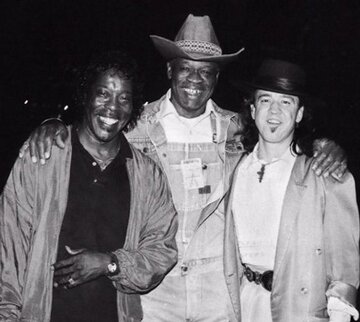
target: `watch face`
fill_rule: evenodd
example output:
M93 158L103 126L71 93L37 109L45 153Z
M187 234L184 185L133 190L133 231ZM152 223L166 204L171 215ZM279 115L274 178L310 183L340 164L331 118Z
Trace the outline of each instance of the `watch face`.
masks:
M117 265L115 263L111 263L107 266L109 273L113 273L116 272L117 268Z

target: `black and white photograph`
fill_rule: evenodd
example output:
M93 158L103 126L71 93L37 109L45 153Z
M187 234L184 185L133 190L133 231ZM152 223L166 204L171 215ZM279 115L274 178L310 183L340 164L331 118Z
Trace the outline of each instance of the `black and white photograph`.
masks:
M360 302L359 201L360 159L360 3L356 0L197 0L97 0L2 0L0 4L0 144L2 151L0 161L0 321L59 322L350 322L359 320Z

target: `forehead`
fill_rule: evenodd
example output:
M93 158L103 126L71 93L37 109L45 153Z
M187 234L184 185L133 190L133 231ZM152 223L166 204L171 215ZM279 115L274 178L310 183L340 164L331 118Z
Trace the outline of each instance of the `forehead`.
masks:
M294 103L299 103L299 98L298 96L282 93L275 92L264 90L259 89L255 91L255 99L257 99L261 97L270 97L276 99L286 98L290 99L294 101Z
M94 78L92 84L94 86L104 86L112 84L118 86L131 88L132 84L131 80L126 77L125 74L120 71L119 71L111 69L110 70L102 71L97 74Z
M218 69L218 64L214 62L212 62L196 61L182 58L178 58L173 61L174 66L188 65L189 66L196 68L207 68Z

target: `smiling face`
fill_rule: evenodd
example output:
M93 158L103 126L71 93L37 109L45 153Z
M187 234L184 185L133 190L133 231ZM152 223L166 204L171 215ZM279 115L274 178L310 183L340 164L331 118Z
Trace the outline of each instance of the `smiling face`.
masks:
M110 142L116 138L119 132L123 130L129 121L131 117L133 106L132 82L121 75L110 70L100 74L94 81L90 88L89 99L86 105L83 123L84 133L94 142L103 143Z
M284 146L289 146L293 139L296 123L300 122L303 116L304 107L299 105L299 97L290 95L261 90L257 90L255 93L255 97L254 104L251 105L251 113L259 132L259 143L273 143L280 144Z
M191 118L197 117L205 112L207 102L211 97L216 85L219 73L219 69L217 64L212 62L202 62L179 58L167 64L167 71L168 77L171 81L171 100L180 116Z

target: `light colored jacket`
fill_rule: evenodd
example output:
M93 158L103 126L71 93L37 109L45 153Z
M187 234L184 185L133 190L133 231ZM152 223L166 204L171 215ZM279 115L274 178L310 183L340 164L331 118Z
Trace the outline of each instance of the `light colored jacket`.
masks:
M274 322L303 322L328 321L326 296L333 296L351 305L356 306L356 294L359 283L359 220L356 200L354 180L350 173L346 173L341 182L330 178L317 177L311 167L312 159L304 156L298 156L294 165L284 199L277 245L274 272L273 288L271 296L271 309ZM232 192L226 195L225 260L225 273L234 305L240 305L240 280L244 278L235 232L233 215L231 210L232 200ZM232 178L237 176L233 173Z
M64 150L54 147L52 156L45 165L33 164L28 154L23 158L16 161L0 199L0 320L42 322L50 320L53 282L53 271L50 266L56 261L59 234L67 203L72 148L70 137ZM177 261L177 253L175 239L177 227L176 213L172 201L166 178L152 160L148 158L132 147L133 157L126 160L131 192L130 215L124 247L116 252L120 265L120 273L112 278L118 290L117 294L119 321L140 321L142 317L140 298L138 294L154 288Z

